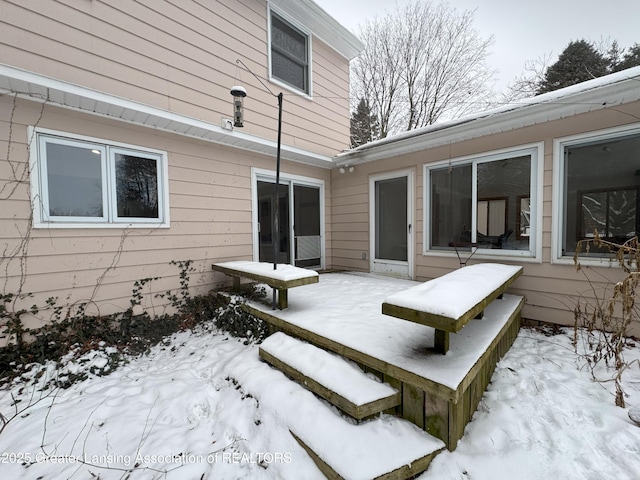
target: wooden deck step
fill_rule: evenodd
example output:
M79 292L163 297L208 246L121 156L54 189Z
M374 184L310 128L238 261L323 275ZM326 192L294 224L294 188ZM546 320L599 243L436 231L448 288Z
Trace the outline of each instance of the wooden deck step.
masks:
M406 420L391 416L383 416L371 421L355 425L342 421L343 425L319 425L315 428L298 426L290 429L292 435L309 455L324 475L331 480L405 480L425 471L435 456L445 448L444 442L430 435Z
M289 336L281 332L277 332L266 339L259 348L259 357L354 418L361 419L400 405L402 395L392 387L366 375L361 369L335 354L330 353L315 346Z

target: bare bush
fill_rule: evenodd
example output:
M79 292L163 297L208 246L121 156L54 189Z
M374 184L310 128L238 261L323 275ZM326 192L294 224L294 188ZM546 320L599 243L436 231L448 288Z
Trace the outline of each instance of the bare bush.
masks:
M616 283L607 283L603 285L592 281L587 276L592 296L581 296L574 309L574 345L577 349L579 336L582 338L587 349L586 359L595 379L599 381L614 381L616 391L615 400L616 406L625 407L625 394L622 388L622 375L635 362L626 362L624 356L624 349L633 326L640 325L640 313L636 300L640 278L640 248L638 237L634 237L621 244L603 239L596 231L593 239L578 241L574 261L579 271L583 271L580 261L584 252L588 254L591 250L608 251L611 255L611 261L616 263L623 270L624 278ZM607 367L613 367L615 371L612 377L604 380L595 377L595 367L603 361Z

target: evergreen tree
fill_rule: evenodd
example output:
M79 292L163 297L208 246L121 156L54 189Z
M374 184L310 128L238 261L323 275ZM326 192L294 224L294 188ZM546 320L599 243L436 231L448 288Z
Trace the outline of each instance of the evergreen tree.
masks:
M379 131L377 119L375 115L371 113L370 107L368 103L365 99L360 99L356 110L352 115L350 121L350 129L351 147L354 148L358 146L374 140L378 138Z
M602 76L608 73L608 59L602 54L590 43L585 40L579 40L571 42L560 55L557 61L546 70L544 78L536 94L546 93Z
M640 43L636 43L622 56L621 60L612 65L612 71L615 72L638 66L640 65Z
M622 62L622 58L624 49L620 49L618 42L614 40L606 53L606 59L608 63L608 73L617 71L617 66Z
M616 40L610 43L606 40L596 44L581 40L577 42L570 42L558 59L553 65L549 66L551 53L534 61L526 61L525 66L525 71L510 84L507 91L503 96L503 101L510 102L551 91L600 76L620 71L640 65L640 43L636 43L628 50L619 46Z

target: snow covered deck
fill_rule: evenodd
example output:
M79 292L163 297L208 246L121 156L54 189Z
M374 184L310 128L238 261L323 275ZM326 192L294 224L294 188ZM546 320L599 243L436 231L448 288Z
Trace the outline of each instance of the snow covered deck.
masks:
M381 314L381 304L389 296L420 284L416 282L360 273L331 273L322 275L319 283L299 287L287 310L273 312L269 306L251 301L248 306L252 313L270 323L276 330L280 330L355 361L402 393L402 404L396 412L445 442L450 450L454 449L486 388L496 363L508 349L517 335L523 298L506 294L486 307L483 319L470 321L462 330L451 338L449 350L446 355L437 354L430 348L434 343L434 328Z

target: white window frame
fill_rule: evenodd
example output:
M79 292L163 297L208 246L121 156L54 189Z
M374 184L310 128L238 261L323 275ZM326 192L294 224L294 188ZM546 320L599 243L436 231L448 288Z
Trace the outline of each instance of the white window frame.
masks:
M472 203L472 220L471 231L477 230L477 165L481 163L499 161L522 156L531 156L530 199L531 208L530 221L531 236L528 250L488 249L477 248L473 255L473 259L490 259L494 260L498 257L508 260L514 260L541 263L542 259L542 209L543 187L544 141L523 145L440 161L423 165L423 218L424 222L423 237L423 256L452 257L457 258L457 253L450 251L430 248L431 226L431 207L429 199L431 198L430 175L431 170L441 169L447 166L456 167L466 165L472 165L472 198L476 198ZM461 252L462 257L468 257L470 252Z
M169 212L168 163L167 153L163 151L81 135L77 135L48 129L29 127L28 132L30 140L30 181L34 228L170 228ZM102 195L103 215L99 217L49 216L46 146L48 142L65 145L88 147L99 152L101 159ZM155 160L158 174L158 218L119 217L117 211L117 203L115 173L115 156L122 153Z
M269 3L267 15L268 27L267 31L268 39L267 45L268 53L268 64L269 80L273 83L283 88L310 99L312 98L312 87L313 83L312 70L312 35L310 31L281 10ZM307 37L307 73L308 91L300 89L273 75L272 64L272 48L271 44L272 18L273 13L277 16L291 27Z
M554 139L553 144L553 155L552 226L552 251L551 262L557 264L574 265L574 253L563 255L562 250L564 231L564 223L566 215L566 205L564 204L565 172L564 149L568 147L594 142L605 141L614 138L640 134L640 123L588 132ZM607 256L598 257L580 256L580 263L584 265L601 266L609 267L618 265Z

